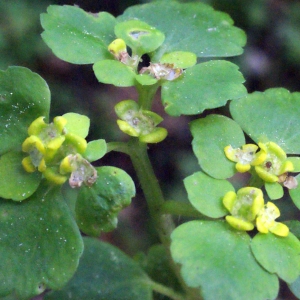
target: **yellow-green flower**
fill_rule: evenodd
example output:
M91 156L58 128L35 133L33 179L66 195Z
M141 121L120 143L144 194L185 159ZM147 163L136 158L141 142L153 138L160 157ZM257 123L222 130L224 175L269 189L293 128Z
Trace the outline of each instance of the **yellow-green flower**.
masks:
M44 178L55 184L62 184L67 180L69 175L69 182L72 187L79 187L83 183L90 186L97 180L97 173L94 167L86 160L81 155L87 150L87 143L85 139L71 132L67 132L65 128L67 121L64 117L59 116L54 118L53 123L47 124L44 121L44 117L40 117L33 121L29 127L28 130L29 137L22 143L22 150L29 155L22 160L22 164L26 172L34 172L37 170L42 173Z
M246 144L241 147L243 148L238 148L234 149L231 145L225 147L224 150L226 157L230 160L234 162L236 162L236 167L237 171L242 173L246 172L250 170L251 166L255 166L259 165L265 161L266 157L266 152L263 150L257 152L258 148L258 146L254 144Z
M273 142L269 142L267 143L260 143L258 144L262 151L266 152L266 158L264 162L260 164L255 166L255 170L259 177L263 179L266 182L278 182L281 175L285 174L294 170L294 167L291 161L288 160L286 154L280 146Z
M253 187L247 187L239 189L237 193L230 191L223 196L223 204L226 208L231 214L231 215L226 216L226 220L230 225L236 229L246 231L254 229L255 220L258 213L263 207L264 203L263 194L261 190L257 188Z
M139 105L135 101L131 100L124 100L116 105L115 108L116 113L120 119L116 121L120 129L120 130L129 135L134 137L138 137L141 142L146 143L157 143L165 139L167 135L167 129L160 127L156 127L163 119L155 113L150 111L140 109Z
M264 233L268 233L269 231L279 236L286 237L289 233L289 229L285 224L278 222L274 220L280 216L280 212L276 205L275 206L272 202L268 202L260 211L258 214L256 221L256 226L259 232Z

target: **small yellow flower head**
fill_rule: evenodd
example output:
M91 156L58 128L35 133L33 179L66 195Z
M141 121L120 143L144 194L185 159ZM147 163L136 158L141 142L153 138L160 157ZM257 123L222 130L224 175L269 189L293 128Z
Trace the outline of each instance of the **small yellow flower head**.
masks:
M278 182L280 178L284 178L286 176L280 176L294 170L294 167L291 161L287 160L286 154L281 147L279 147L276 143L272 142L267 143L259 143L259 147L260 147L262 151L266 152L266 158L264 162L260 164L255 166L255 170L259 177L263 179L266 182Z
M126 44L124 40L120 39L117 39L113 41L108 47L109 52L111 52L119 61L121 57L121 56L125 54L123 53L127 53Z
M283 237L287 236L289 232L289 228L284 224L279 222L277 222L274 220L280 216L280 212L276 205L275 206L272 202L268 202L260 211L258 214L256 221L256 226L259 232L264 233L268 233L269 231L279 236Z
M261 190L257 188L251 187L241 188L237 193L231 191L225 194L223 198L223 204L226 208L231 214L231 216L226 216L226 220L230 225L236 229L246 231L254 229L254 222L256 217L259 212L263 207L264 203L263 194Z
M61 185L69 178L70 187L79 187L83 183L90 186L97 180L97 171L90 163L81 156L87 150L87 143L85 139L71 132L66 132L65 127L68 121L63 117L59 116L54 118L53 123L47 124L44 121L44 117L40 117L34 121L29 127L28 132L30 136L26 138L22 145L22 151L29 154L22 161L23 168L30 173L37 171L41 172L44 178L55 184Z
M266 158L266 152L263 150L257 152L258 146L253 144L246 144L239 148L235 149L230 145L225 147L224 150L226 157L230 160L234 162L236 162L236 168L238 172L242 173L246 172L250 170L251 166L255 166L260 164L263 163Z
M141 142L148 143L157 143L165 139L167 135L167 131L165 128L155 127L163 120L160 116L153 112L145 110L141 110L136 102L132 100L124 100L116 105L115 108L116 113L121 120L117 120L117 123L121 131L129 135L134 137L138 137Z

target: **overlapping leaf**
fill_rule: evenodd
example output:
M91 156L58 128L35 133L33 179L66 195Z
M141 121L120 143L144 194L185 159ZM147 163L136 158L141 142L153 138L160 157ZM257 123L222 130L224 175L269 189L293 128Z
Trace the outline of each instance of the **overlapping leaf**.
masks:
M245 139L244 134L239 125L232 120L226 117L218 115L211 115L204 118L193 121L190 126L193 137L194 138L192 144L194 152L202 169L211 176L218 179L225 179L232 176L236 173L235 164L227 159L224 152L224 148L229 145L235 148L239 147L245 143Z
M247 294L247 300L273 299L277 296L278 288L278 278L273 274L268 273L258 264L251 253L250 244L250 238L246 233L237 231L230 228L228 224L222 221L191 221L182 225L175 229L171 236L172 240L171 249L172 256L176 262L182 265L181 274L188 286L196 288L201 287L202 297L207 300L224 299L238 300L244 299Z
M115 37L114 28L116 21L114 17L108 13L104 12L96 14L88 13L78 7L65 5L61 6L53 5L48 7L47 12L41 15L41 24L45 31L42 33L42 37L46 43L52 50L57 57L68 62L78 64L90 64L100 60L112 58L112 56L107 49L107 47Z
M185 178L184 183L185 187L187 191L189 200L194 207L203 214L210 217L214 218L218 218L223 216L228 213L222 202L222 197L229 191L234 191L234 189L230 182L226 180L222 180L213 178L209 176L202 172L197 172Z
M300 243L298 239L291 233L286 237L282 238L272 234L273 233L264 234L258 233L253 239L251 245L252 250L257 261L267 270L272 273L275 273L281 278L287 282L290 283L294 282L300 274Z
M58 289L64 286L73 275L77 267L83 248L82 240L77 226L67 206L62 199L59 187L54 188L42 183L36 193L22 203L18 203L1 199L0 206L0 253L1 257L0 268L0 296L5 296L13 293L17 299L29 299L35 295L40 293L47 288L54 289Z
M177 80L173 81L164 82L162 86L162 101L165 106L166 112L171 115L176 116L181 114L190 115L198 114L208 109L224 106L228 100L239 98L246 95L246 89L243 84L244 80L242 74L238 71L238 67L230 62L218 60L211 61L199 64L185 70L185 71Z
M131 203L131 199L135 194L135 186L130 176L122 170L114 167L102 167L97 168L98 176L96 183L91 187L83 186L79 193L76 205L76 216L80 229L86 234L94 236L99 236L102 231L110 231L117 227L117 216L120 210L127 206Z
M159 30L165 34L165 40L163 44L157 51L153 53L154 59L158 60L165 53L176 51L187 51L196 53L198 57L229 56L240 55L243 51L242 47L245 45L246 39L245 33L240 29L233 26L233 21L227 14L213 10L213 8L203 3L188 3L184 4L173 1L156 1L151 3L143 5L139 5L128 8L117 20L123 21L133 19L138 19L145 22Z
M99 241L91 238L84 238L85 249L77 271L72 279L62 290L50 293L46 295L45 300L63 300L67 299L80 300L84 299L111 300L148 300L152 299L152 291L149 285L151 281L137 264L114 246Z
M0 197L7 199L11 199L17 201L21 201L27 198L33 194L39 186L41 179L41 173L37 172L29 173L25 171L21 164L22 158L24 157L22 153L18 152L10 151L0 157L0 172L1 176L0 193Z
M287 90L282 88L273 88L267 90L264 92L255 92L245 97L231 103L230 110L233 118L252 139L256 142L264 142L271 141L276 143L288 154L300 154L300 117L300 93L291 93Z
M11 67L4 71L0 71L0 125L1 129L0 136L0 155L10 150L15 149L20 150L23 142L27 135L27 129L33 120L41 116L48 118L50 105L50 92L47 83L37 74L24 67Z

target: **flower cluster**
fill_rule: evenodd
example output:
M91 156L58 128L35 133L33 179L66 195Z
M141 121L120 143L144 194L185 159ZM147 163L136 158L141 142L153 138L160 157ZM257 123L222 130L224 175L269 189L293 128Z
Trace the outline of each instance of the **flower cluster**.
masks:
M163 119L155 113L147 110L142 110L136 102L132 100L124 100L117 104L115 108L116 113L120 119L116 121L120 129L120 130L129 135L134 137L138 137L141 142L146 143L157 143L165 139L167 135L167 129L160 127L156 127Z
M248 144L244 145L240 148L235 149L230 146L225 147L224 151L227 158L232 161L236 162L236 169L240 172L246 172L250 170L251 166L253 166L258 176L265 182L271 183L278 182L288 187L293 188L297 186L296 182L290 186L284 183L288 180L288 172L292 172L294 169L292 162L288 160L287 156L283 149L274 142L269 142L267 143L258 143L258 146L253 144ZM260 150L257 152L259 146Z
M82 157L87 147L87 143L85 139L71 132L67 132L65 128L67 121L64 117L58 116L53 119L53 123L47 124L44 121L44 117L40 117L32 122L28 129L28 133L29 137L25 139L22 145L22 151L28 154L22 161L22 165L27 172L33 172L38 171L42 173L45 179L56 184L63 184L68 178L68 173L71 173L69 180L71 187L79 187L83 182L88 185L92 185L97 180L97 172L89 162Z
M237 193L231 191L227 192L223 198L223 203L226 208L231 214L231 215L226 216L226 220L230 225L236 229L246 231L253 230L255 226L260 233L268 233L269 231L279 236L286 237L289 232L289 228L284 224L274 220L280 216L279 209L271 202L264 203L263 194L260 189L253 187L240 188Z

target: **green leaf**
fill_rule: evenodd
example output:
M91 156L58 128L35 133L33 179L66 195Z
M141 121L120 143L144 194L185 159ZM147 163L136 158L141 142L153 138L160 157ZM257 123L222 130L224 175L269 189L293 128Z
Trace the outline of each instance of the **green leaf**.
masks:
M241 145L245 144L245 139L244 134L239 125L232 120L226 117L218 115L209 115L207 117L190 122L190 128L194 139L192 143L193 149L194 152L202 169L211 176L218 179L224 179L233 176L236 172L235 163L228 160L225 155L224 150L226 146L230 145L234 148L240 147Z
M300 276L295 280L297 281L295 281L289 285L289 287L290 289L297 298L300 299Z
M90 162L96 161L97 160L101 158L105 155L107 150L107 146L105 140L103 139L97 139L99 140L94 140L90 142L87 144L87 148L84 154L84 157Z
M135 78L136 74L132 68L118 61L114 60L105 60L97 62L93 65L93 69L96 76L99 82L108 84L112 84L116 86L122 87L126 87L135 85Z
M288 160L292 162L294 167L293 173L294 172L300 172L300 157L288 157Z
M291 93L285 89L281 88L273 88L267 90L264 92L255 92L245 97L231 103L230 109L233 119L238 122L244 131L257 143L271 141L277 143L286 153L293 154L300 154L300 132L298 129L300 126L300 93Z
M101 168L96 168L98 173L97 181L90 187L85 186L80 189L76 206L76 216L79 227L84 233L93 236L99 236L102 231L106 232L115 229L117 225L117 216L120 210L126 207L131 203L131 199L135 194L135 186L130 176L122 170L114 167L99 167Z
M279 199L283 197L284 193L283 187L277 182L271 183L265 182L265 188L268 195L271 200L275 200Z
M48 118L50 105L50 92L47 83L37 74L32 72L28 69L23 67L11 67L4 71L0 71L0 124L1 130L0 137L0 155L12 149L16 149L20 150L23 142L27 136L27 130L32 121L41 116Z
M275 235L271 233L265 234L258 233L253 239L251 245L252 250L254 255L256 259L265 269L271 273L275 273L282 279L288 283L295 281L300 274L300 243L298 239L291 233L286 237L280 237Z
M142 22L138 20L130 20L124 22L118 23L115 27L115 33L117 37L123 39L128 46L133 50L133 54L137 54L141 57L143 54L151 52L157 49L163 42L165 38L164 34L146 23Z
M223 196L229 191L235 191L231 183L226 180L215 179L201 172L198 172L184 179L184 184L187 191L189 200L194 207L203 214L212 218L219 218L224 216L229 213L224 206L222 202Z
M300 210L300 185L299 183L298 185L295 189L289 189L289 193L292 200L298 209ZM298 184L300 181L300 174L295 177L298 182Z
M73 275L77 267L79 258L83 249L83 245L79 230L67 206L62 199L60 191L60 187L50 187L45 184L41 184L37 192L28 199L20 203L13 202L0 199L0 254L1 258L0 265L0 296L5 296L11 293L15 294L17 299L28 299L42 292L47 288L54 289L58 289L63 287Z
M246 44L246 38L245 34L241 29L234 27L232 19L225 13L214 11L212 7L202 3L188 3L184 4L173 1L157 1L143 5L139 5L128 8L117 20L123 21L133 19L138 19L145 22L159 30L165 34L165 43L154 53L157 62L164 53L175 51L186 51L196 53L198 57L229 56L240 55L243 51L242 47Z
M31 173L26 172L23 167L21 163L24 156L21 152L14 152L12 151L5 154L0 157L0 176L1 180L0 189L0 197L7 199L11 199L15 201L21 201L31 196L37 189L40 183L41 179L41 173L37 172Z
M71 280L62 290L50 293L45 296L45 300L63 300L67 299L78 300L86 299L109 300L152 300L152 291L149 285L150 280L138 265L117 248L111 245L92 238L84 238L85 249L77 271Z
M151 76L147 74L137 74L136 77L135 76L137 82L142 85L152 85L156 83L157 83L157 79L156 79Z
M236 65L226 61L216 60L198 64L186 70L177 80L171 81L165 81L162 85L162 101L165 106L166 112L173 116L178 116L181 114L192 115L202 113L205 109L209 109L224 106L229 99L234 99L242 97L246 94L246 89L242 83L245 81L242 75L238 70Z
M90 124L90 120L87 116L76 113L67 113L62 116L67 120L67 123L65 127L66 131L77 135L83 138L84 138L88 135Z
M246 233L234 230L226 222L220 221L190 221L176 228L171 235L172 240L171 249L171 253L174 261L182 265L181 274L188 286L196 288L201 287L202 297L207 300L224 299L237 300L244 299L247 294L247 300L272 299L276 297L278 290L278 278L273 274L268 273L257 263L252 254L250 248L250 237Z
M160 63L169 63L174 65L174 68L184 68L182 69L188 68L194 66L197 62L197 57L194 53L181 51L174 51L176 52L165 53L160 60Z
M68 62L76 64L90 64L104 59L108 59L113 57L109 52L107 48L115 37L114 32L114 28L116 21L114 17L108 13L104 12L101 12L97 14L88 13L78 7L65 5L61 6L53 5L48 7L47 13L41 14L41 23L44 30L42 37L46 43L57 57Z

